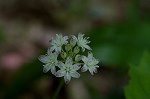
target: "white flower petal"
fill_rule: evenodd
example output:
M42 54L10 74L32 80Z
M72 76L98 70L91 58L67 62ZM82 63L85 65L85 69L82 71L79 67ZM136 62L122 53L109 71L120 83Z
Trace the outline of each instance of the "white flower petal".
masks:
M67 39L68 41L68 36L64 36L62 40L63 43L66 44L68 43Z
M80 33L78 35L78 39L81 40L83 39L84 34Z
M59 66L59 62L56 60L54 64L55 66Z
M93 58L93 56L92 52L88 52L88 58L91 59Z
M97 69L95 68L94 67L94 72L97 73Z
M51 73L54 74L56 73L56 68L54 64L52 65L51 66Z
M59 61L57 64L57 66L61 69L63 69L65 65L63 62Z
M70 82L71 78L71 77L67 72L66 75L64 77L65 83L68 84Z
M74 64L73 67L74 70L79 70L81 67L81 65L79 64Z
M52 54L53 49L52 48L48 48L47 53L49 56Z
M87 66L85 64L81 69L82 72L84 72L88 70Z
M77 37L73 35L72 34L72 38L76 41L78 41Z
M52 51L56 49L55 48L53 45L51 48Z
M84 46L83 48L82 46L82 52L86 51L85 50Z
M85 48L89 50L93 50L87 45L84 45Z
M55 75L57 77L63 77L65 75L65 71L61 70L58 70Z
M51 62L57 62L58 53L54 52L55 53L49 52L49 55L48 55Z
M65 64L70 65L72 65L73 61L71 57L68 57L65 63Z
M85 64L88 60L87 57L83 56L82 57L82 60Z
M93 71L89 69L90 74L93 75L94 75Z
M44 64L43 71L45 73L46 73L51 69L51 65L50 64L46 64L45 66Z
M50 61L48 56L44 55L40 55L38 59L42 62L44 63L48 63Z
M75 78L79 78L80 76L80 74L78 72L74 71L75 72L71 72L70 75Z
M98 64L99 62L96 58L94 62L96 64Z
M58 47L58 45L55 49L56 52L59 53L60 53L62 48L60 47L62 46Z
M98 64L97 66L96 64L95 67L99 68Z
M57 60L58 54L59 53L54 52L53 55L55 62Z

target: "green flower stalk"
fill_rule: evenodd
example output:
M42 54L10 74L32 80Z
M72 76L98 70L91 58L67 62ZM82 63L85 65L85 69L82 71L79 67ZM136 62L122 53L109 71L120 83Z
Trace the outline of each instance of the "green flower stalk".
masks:
M80 76L81 75L77 72L81 69L82 73L83 72L89 71L91 75L94 75L94 73L97 73L97 68L99 68L99 66L97 64L100 62L95 58L94 58L92 53L91 50L92 50L90 46L88 44L90 43L89 38L90 37L84 37L84 34L80 33L79 33L77 37L73 35L68 37L69 36L64 36L61 34L56 34L56 36L51 42L51 46L52 47L48 48L47 53L48 54L39 56L39 60L44 63L43 72L45 73L49 71L51 71L52 74L57 77L63 77L66 84L67 84L70 82L71 78L79 78ZM83 52L88 52L88 54L87 56L83 55Z

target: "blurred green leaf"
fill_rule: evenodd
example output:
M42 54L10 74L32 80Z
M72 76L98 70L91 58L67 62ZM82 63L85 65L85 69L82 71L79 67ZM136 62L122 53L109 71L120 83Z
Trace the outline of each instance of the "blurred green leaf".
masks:
M133 22L128 22L121 24L114 24L107 26L99 28L95 28L89 32L92 34L90 34L91 46L92 46L94 55L101 60L104 64L108 64L116 66L118 65L123 66L120 64L137 63L142 55L142 53L145 49L150 50L150 22L139 21L141 22L131 23Z
M129 72L129 74L131 78L131 79L128 86L125 89L125 94L127 99L150 99L150 71L149 73L150 67L150 54L146 52L146 54L145 52L141 60L139 65L137 66L135 66L131 65Z
M140 0L130 0L130 3L128 9L128 17L127 15L128 19L128 20L132 21L136 21L140 20L140 9L139 11L140 7Z

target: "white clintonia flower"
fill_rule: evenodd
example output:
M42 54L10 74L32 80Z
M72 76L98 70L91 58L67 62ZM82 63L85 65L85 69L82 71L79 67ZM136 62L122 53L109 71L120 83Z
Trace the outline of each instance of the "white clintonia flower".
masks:
M80 69L80 65L78 64L74 64L73 66L73 62L72 58L68 57L64 65L63 61L62 63L61 61L59 65L58 65L60 69L60 71L59 69L56 73L56 77L63 77L64 75L64 79L66 83L69 83L71 79L71 77L78 78L80 77L80 74L76 71Z
M56 34L56 38L54 39L52 39L52 44L51 42L52 48L51 46L52 52L54 50L58 53L60 53L62 48L63 43L64 44L67 44L68 43L67 39L68 41L68 36L64 36L64 37L60 34Z
M84 39L84 34L80 33L79 32L78 37L74 36L72 36L74 40L75 38L76 41L78 46L82 48L83 51L85 51L85 49L92 50L89 46L90 45L86 45L90 43L90 41L88 41L89 37L85 37Z
M90 70L88 71L92 74L90 75L94 75L94 72L97 73L97 68L100 66L96 65L100 62L98 60L94 58L92 53L90 51L88 54L88 57L83 56L82 59L83 62L85 63L83 67L81 68L82 72L86 72L84 71Z
M86 50L88 50L86 51L92 50L89 46L90 41L89 40L88 41L89 37L84 37L84 34L79 33L77 37L75 36L71 36L71 38L68 38L68 36L63 36L60 34L56 34L56 38L52 39L51 46L52 44L52 47L48 49L47 54L45 55L41 55L39 58L40 61L44 63L44 65L43 72L45 73L49 71L50 70L52 74L56 76L57 77L64 77L65 82L68 83L70 82L72 76L74 78L79 78L80 76L80 74L76 71L79 70L82 65L81 71L83 72L88 71L93 75L97 72L97 68L100 66L96 65L100 62L94 58L92 53L90 52L88 53L88 57L87 57L82 54L84 52L81 52ZM82 48L82 51L80 49ZM86 54L85 52L84 54Z
M52 53L51 49L48 49L48 51L46 55L43 55L39 56L39 60L44 63L46 64L42 66L44 66L43 71L45 73L49 71L50 69L53 75L54 73L55 75L56 70L56 67L55 66L57 65L58 61L57 59L58 55L56 52Z

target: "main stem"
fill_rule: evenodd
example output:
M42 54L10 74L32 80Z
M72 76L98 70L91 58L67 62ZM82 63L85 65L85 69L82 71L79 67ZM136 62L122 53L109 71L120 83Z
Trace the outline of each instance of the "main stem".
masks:
M60 82L58 87L52 99L57 99L58 96L64 84L64 82L62 78L61 82Z

